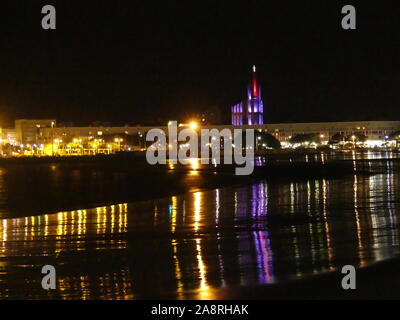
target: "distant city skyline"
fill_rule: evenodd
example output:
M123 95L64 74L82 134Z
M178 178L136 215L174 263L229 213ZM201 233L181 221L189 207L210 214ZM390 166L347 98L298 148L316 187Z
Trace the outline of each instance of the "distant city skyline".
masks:
M213 1L187 2L175 7L167 3L137 3L126 1L100 1L94 6L90 3L81 3L78 9L75 4L63 1L52 1L57 10L57 31L44 31L40 24L40 10L45 1L27 1L22 3L9 2L0 5L3 12L9 12L2 20L2 46L0 57L3 62L0 78L0 126L12 126L15 119L26 118L56 118L61 123L73 122L78 125L98 121L118 125L140 123L158 123L173 119L179 120L209 110L220 110L222 123L231 123L230 107L243 99L243 88L247 84L249 66L256 65L262 86L266 121L270 123L318 121L389 120L400 120L398 85L399 77L397 41L393 35L398 23L395 7L388 3L379 4L381 9L364 2L357 5L358 30L345 31L341 27L341 6L336 3L293 3L289 4L257 2L238 5L233 3L225 4Z

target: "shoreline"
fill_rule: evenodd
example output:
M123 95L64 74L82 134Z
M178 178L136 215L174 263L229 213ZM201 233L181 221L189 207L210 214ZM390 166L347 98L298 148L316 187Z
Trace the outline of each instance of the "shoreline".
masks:
M82 155L78 155L62 156L58 155L54 156L36 156L0 157L0 165L5 164L12 164L29 162L34 163L72 162L81 161L89 162L96 161L106 161L118 159L142 160L146 158L146 151L132 151L128 152L120 152L112 154ZM311 148L307 149L301 148L299 149L283 149L260 151L255 152L255 157L270 157L272 158L286 156L293 156L293 157L305 155L314 155L323 153L326 154L346 154L355 152L361 154L372 152L379 153L385 153L389 152L400 155L400 149L392 148L381 148L377 149L373 148L339 149L313 149ZM221 151L221 156L224 154Z
M76 161L41 163L34 163L3 166L3 179L8 184L6 190L6 200L0 204L1 218L6 218L39 215L50 212L68 211L91 208L129 202L145 201L192 192L239 185L246 185L263 181L270 181L274 183L285 183L310 179L334 179L354 175L372 175L367 166L360 165L356 172L351 161L330 161L324 164L316 162L270 162L265 166L256 167L252 175L248 176L234 176L234 166L207 167L194 170L186 166L177 166L172 170L165 165L150 166L142 161L133 161L129 158L121 157L103 161ZM14 179L21 174L25 175L27 180ZM58 176L63 176L63 180L54 180ZM39 189L32 188L31 184L37 185ZM68 197L64 196L68 191Z

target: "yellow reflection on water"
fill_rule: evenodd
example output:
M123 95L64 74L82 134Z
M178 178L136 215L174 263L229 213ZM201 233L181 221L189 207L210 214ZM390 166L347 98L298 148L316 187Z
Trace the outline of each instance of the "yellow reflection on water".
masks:
M128 204L126 203L122 204L119 204L118 209L119 207L119 214L118 231L119 233L126 232L127 232L128 224L127 220L128 208Z
M77 212L78 216L77 223L77 234L79 235L86 234L86 230L87 210L78 210Z
M383 190L383 185L385 181L381 176L375 175L369 176L369 203L370 211L371 227L372 225L371 232L372 238L373 248L378 249L382 247L386 237L382 237L383 235L381 232L383 225L388 225L388 216L381 217L377 214L376 205L380 196L378 190ZM373 252L375 260L379 261L383 259L382 252L381 250L374 250ZM387 188L385 191L387 192Z
M95 209L96 211L96 233L100 233L100 231L101 231L99 226L101 225L101 208L99 207Z
M5 218L2 222L2 241L7 241L7 225L8 223L6 219Z
M219 222L220 208L220 191L221 190L217 189L215 191L215 212L216 210L215 215L216 223L218 226Z
M332 249L331 235L328 218L327 215L327 207L328 191L327 180L324 178L322 182L323 211L323 215L325 222L324 227L325 225L325 231L327 242L328 265L329 270L333 270L334 268L332 265L332 260L333 256Z
M175 169L175 165L170 161L168 161L168 169L173 170Z
M103 206L105 207L102 207L102 224L101 228L102 232L106 233L107 225L108 227L107 222L108 217L107 214L107 207Z
M171 244L173 248L173 255L175 271L175 278L177 281L177 289L178 299L183 299L183 293L184 289L183 286L181 270L180 266L180 262L178 256L177 242L176 239L173 239L171 243Z
M42 256L54 256L58 263L63 262L63 256L58 254L62 252L87 250L86 243L94 241L100 245L95 249L125 249L127 245L126 240L122 240L118 237L105 237L104 240L98 241L91 237L101 232L108 235L118 232L127 232L127 215L128 205L124 203L116 206L102 207L34 216L0 220L0 255L12 256L12 251L18 249L21 256L34 256L39 249ZM98 278L90 278L86 273L74 272L73 276L59 276L57 286L60 299L71 298L71 294L82 299L88 299L99 292L93 292L94 288L102 287L101 282ZM129 268L104 275L104 288L110 292L103 292L102 297L108 297L113 299L126 298L133 298ZM0 267L5 267L8 263L0 263ZM180 275L179 267L176 274ZM178 256L175 249L175 256Z
M393 167L393 163L389 161L387 161L387 169L390 174L387 175L387 182L386 180L387 188L388 199L389 219L392 232L391 240L393 246L398 246L399 244L399 240L397 224L397 218L394 205L392 204L396 201L395 200L393 192L394 180ZM390 151L390 156L392 156L392 154Z
M356 221L357 234L358 248L358 256L360 260L360 267L362 267L365 265L365 261L363 252L362 235L361 223L359 214L358 203L358 182L357 175L354 175L353 192L354 190L354 206Z
M44 216L44 235L45 237L49 236L49 216L50 215L46 214Z
M80 280L79 285L80 283L80 288L81 296L80 296L82 300L86 300L90 298L90 291L88 287L89 281L88 276L82 276L78 279Z
M153 222L154 220L154 225L157 225L158 221L158 208L156 204L154 207L154 218Z
M64 217L64 212L60 212L58 213L57 214L57 228L56 233L57 237L55 237L59 240L62 238L60 237L66 234L66 225Z
M295 213L295 196L294 183L291 183L290 186L290 213Z
M196 239L196 251L197 255L196 255L198 266L199 274L199 278L200 282L198 290L198 299L203 300L213 299L212 294L211 289L208 285L206 275L207 277L207 270L206 266L203 261L202 254L201 239Z
M193 175L198 175L198 170L200 166L200 159L198 158L191 158L187 160L191 168L190 174Z
M310 217L311 214L311 191L310 182L311 181L307 180L307 212Z
M30 216L30 239L33 239L35 236L36 235L35 222L36 217L32 216L31 218Z
M176 228L177 214L177 202L178 204L177 197L175 196L173 196L172 199L171 217L171 232L174 233L175 233Z
M201 219L201 208L202 194L201 192L197 192L195 193L194 194L194 230L197 231L198 231L199 227L199 223Z
M238 202L238 194L236 191L234 194L234 214L235 218L237 216Z
M354 149L352 152L353 168L353 170L356 171L357 167L356 157L356 153Z
M111 205L110 207L111 211L111 231L112 233L115 232L115 228L116 222L115 223L116 218L116 214L115 212L116 210L115 205Z

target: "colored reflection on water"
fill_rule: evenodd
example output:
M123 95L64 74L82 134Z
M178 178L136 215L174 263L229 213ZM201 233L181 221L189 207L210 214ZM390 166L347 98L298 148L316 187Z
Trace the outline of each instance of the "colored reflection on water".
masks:
M362 266L394 257L399 253L399 162L387 160L379 163L380 173L373 175L356 175L338 179L315 179L287 182L262 182L244 186L233 186L152 200L35 216L0 220L0 298L119 299L165 298L178 299L219 299L222 291L243 286L255 286L272 284L336 270L347 264ZM41 267L46 264L55 265L57 272L57 290L48 292L41 289Z

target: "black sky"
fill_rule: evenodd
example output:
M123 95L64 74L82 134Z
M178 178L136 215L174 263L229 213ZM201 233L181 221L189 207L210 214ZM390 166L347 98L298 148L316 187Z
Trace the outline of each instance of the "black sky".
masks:
M400 5L393 1L250 1L192 1L147 1L140 0L56 1L15 0L0 2L0 62L0 125L10 125L15 118L34 118L51 117L63 122L70 121L81 123L96 121L107 121L113 124L135 124L182 118L203 110L220 108L225 123L229 121L229 106L244 98L251 65L257 64L263 91L266 122L370 120L400 120L400 98L399 29ZM357 31L346 31L341 28L341 7L346 4L353 4L357 10ZM41 6L51 4L57 8L57 31L41 30Z

